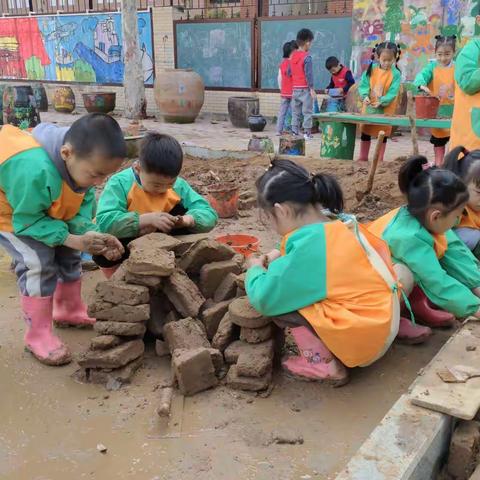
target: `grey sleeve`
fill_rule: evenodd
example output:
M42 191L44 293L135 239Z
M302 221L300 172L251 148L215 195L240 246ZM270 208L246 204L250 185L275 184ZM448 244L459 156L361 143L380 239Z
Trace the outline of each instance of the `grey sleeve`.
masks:
M477 245L479 244L480 240L480 230L472 228L458 228L454 231L462 241L470 250L474 250Z
M312 57L308 54L305 58L304 63L304 69L305 75L307 82L309 88L313 88L314 86L313 70L313 66Z

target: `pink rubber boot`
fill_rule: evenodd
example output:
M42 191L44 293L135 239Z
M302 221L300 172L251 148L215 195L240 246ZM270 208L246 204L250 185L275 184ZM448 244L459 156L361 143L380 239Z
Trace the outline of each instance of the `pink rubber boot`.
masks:
M422 323L430 327L436 328L437 327L450 327L456 324L455 316L448 312L436 308L431 304L423 291L419 286L415 286L409 297L411 308L416 318Z
M33 297L21 296L21 302L23 311L28 328L24 338L24 342L26 347L41 363L52 366L57 366L66 364L71 361L71 355L67 346L56 336L52 333L52 321L53 297Z
M300 355L290 357L282 362L283 367L293 376L303 380L316 381L328 383L334 386L341 386L348 382L348 372L344 365L337 359L333 355L319 338L306 327L301 327L291 328L291 333L299 350Z
M360 157L356 160L360 162L364 161L368 161L368 158L371 145L371 141L369 141L361 140L360 145Z
M442 167L444 162L445 152L445 146L435 146L434 149L435 161L435 165L438 167Z
M380 146L379 153L379 157L378 161L381 162L383 162L386 149L387 143L388 142L382 142L382 144Z
M432 331L429 327L417 325L415 325L408 319L404 317L400 318L399 330L396 338L399 342L407 344L419 344L424 342L432 335Z
M110 279L119 267L121 265L115 265L117 266L109 267L101 267L100 269L104 275L107 280Z
M81 295L81 279L71 282L58 282L53 298L53 319L57 326L90 326L95 323L95 319L88 316L86 306L82 300Z

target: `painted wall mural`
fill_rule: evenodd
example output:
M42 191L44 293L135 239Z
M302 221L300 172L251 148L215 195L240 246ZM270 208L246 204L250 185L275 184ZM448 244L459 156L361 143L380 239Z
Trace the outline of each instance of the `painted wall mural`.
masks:
M121 17L120 13L92 14L47 16L22 18L0 18L0 78L11 79L46 80L68 82L122 83L124 71L122 48ZM153 54L151 16L150 12L139 12L138 17L139 38L141 47L145 84L153 84Z
M402 57L399 64L404 81L412 81L415 76L430 60L434 59L434 37L439 34L458 35L458 49L475 35L480 35L480 0L354 0L353 17L353 29L352 68L357 77L369 65L373 47L386 39L400 44L402 49Z

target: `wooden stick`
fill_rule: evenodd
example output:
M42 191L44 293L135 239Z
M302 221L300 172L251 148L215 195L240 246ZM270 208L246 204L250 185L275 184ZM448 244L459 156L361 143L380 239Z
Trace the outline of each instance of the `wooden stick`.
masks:
M418 139L415 118L413 100L413 95L411 91L407 91L407 115L409 119L411 128L411 135L413 147L413 155L419 155Z
M366 190L362 192L363 191L357 191L356 196L357 201L360 202L370 193L373 187L373 183L379 160L380 154L380 150L385 137L385 133L382 129L379 133L373 157L372 163L371 165L367 182Z

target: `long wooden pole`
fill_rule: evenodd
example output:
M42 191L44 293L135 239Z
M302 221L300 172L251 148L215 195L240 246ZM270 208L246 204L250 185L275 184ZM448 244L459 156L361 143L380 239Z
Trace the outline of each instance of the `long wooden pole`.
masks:
M411 135L413 147L413 155L418 155L419 153L418 139L416 126L413 99L413 95L411 91L407 91L407 116L408 116L411 128Z

